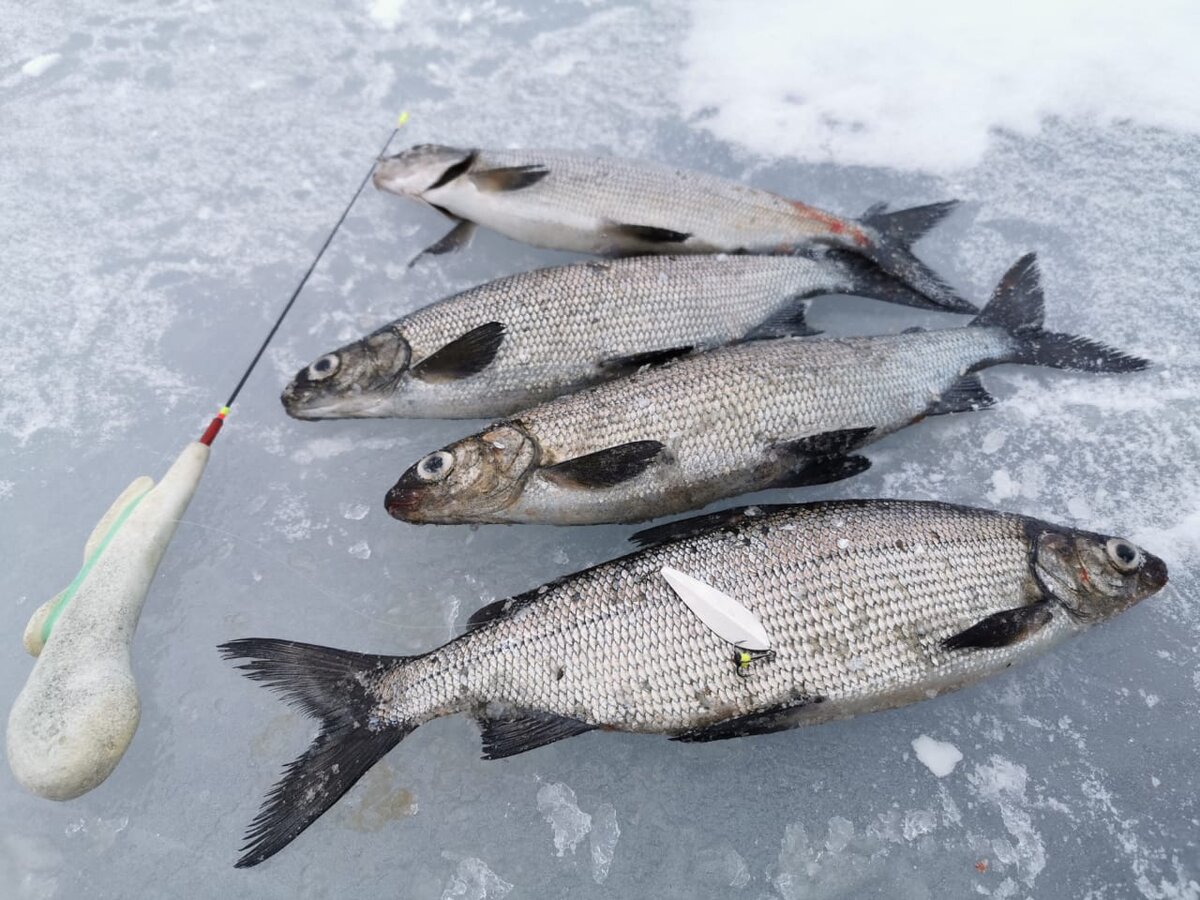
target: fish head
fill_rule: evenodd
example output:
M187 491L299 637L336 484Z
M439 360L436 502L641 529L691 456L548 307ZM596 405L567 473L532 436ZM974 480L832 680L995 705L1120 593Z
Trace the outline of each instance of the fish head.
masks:
M399 195L420 199L422 194L444 180L452 180L446 176L457 167L467 168L477 151L432 144L420 144L380 161L373 175L373 182L376 188Z
M1124 538L1080 531L1046 531L1036 537L1036 574L1041 587L1063 606L1078 622L1093 623L1111 618L1160 590L1168 581L1167 566L1163 560Z
M514 424L501 423L486 431L463 439L425 456L406 471L388 493L385 504L390 515L401 520L417 523L454 523L495 521L495 515L513 504L520 496L529 477L537 467L538 445L521 429Z
M322 419L385 416L390 414L390 401L402 377L408 370L411 357L411 347L402 335L389 326L355 342L322 356L298 372L282 393L281 400L288 414L299 419Z

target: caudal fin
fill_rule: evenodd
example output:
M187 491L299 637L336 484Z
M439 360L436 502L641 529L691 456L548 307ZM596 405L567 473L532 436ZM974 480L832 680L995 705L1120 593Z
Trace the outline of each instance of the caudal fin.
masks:
M291 842L351 788L363 774L414 729L415 725L382 721L374 714L379 702L369 687L374 680L408 661L406 657L376 656L281 640L249 638L229 642L218 647L225 659L250 660L238 666L249 678L266 684L321 723L321 730L307 751L284 768L283 776L266 797L258 815L249 826L238 867L251 867L269 858Z
M877 265L885 272L897 278L925 298L933 308L957 312L977 312L977 307L961 297L935 273L912 253L911 244L924 235L958 205L957 199L892 212L888 212L885 205L879 204L868 209L858 222L874 233L872 240L858 251Z
M970 325L1001 328L1009 332L1015 342L1014 350L1001 361L1096 373L1120 373L1144 370L1150 365L1149 361L1083 337L1045 331L1042 327L1044 320L1044 298L1035 254L1030 252L1017 261L999 282L990 301Z

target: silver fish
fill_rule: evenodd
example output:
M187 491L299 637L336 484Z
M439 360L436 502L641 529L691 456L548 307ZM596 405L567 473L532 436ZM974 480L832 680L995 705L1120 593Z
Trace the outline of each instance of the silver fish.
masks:
M969 327L886 336L807 341L784 339L747 343L700 354L536 406L424 457L404 473L385 498L390 514L407 522L439 524L537 522L568 524L635 521L699 508L715 500L755 490L822 483L852 476L870 465L852 450L925 417L984 408L995 403L974 372L1001 363L1022 363L1093 372L1128 372L1145 368L1147 362L1082 338L1042 331L1043 301L1034 255L1023 257L1002 279L990 303Z
M955 207L957 200L888 213L884 205L876 205L855 221L771 193L703 173L649 163L560 151L464 149L437 145L419 145L380 162L372 178L379 189L421 201L458 222L453 230L421 255L446 253L465 244L479 224L513 239L544 248L610 255L731 252L786 253L815 244L842 248L863 255L935 303L949 310L970 311L972 307L911 253L910 246Z
M422 723L459 712L473 715L482 725L484 758L503 758L595 729L661 734L683 741L707 741L771 732L899 706L964 687L1039 653L1157 592L1168 581L1165 563L1125 539L1081 531L1029 518L938 503L880 500L731 510L653 529L634 539L651 547L479 610L466 634L419 657L374 656L273 639L238 639L220 649L251 678L265 683L322 723L312 747L287 767L250 827L239 867L255 865L282 849L346 792L369 768ZM688 573L743 603L772 637L771 653L748 661L693 614L659 573L665 565Z
M823 294L855 293L928 309L933 304L859 257L839 253L810 258L802 256L650 256L549 268L498 279L442 300L395 321L364 338L322 356L298 373L282 394L282 402L289 415L304 419L401 416L441 418L493 417L699 349L711 348L742 338L814 333L805 324L803 299Z

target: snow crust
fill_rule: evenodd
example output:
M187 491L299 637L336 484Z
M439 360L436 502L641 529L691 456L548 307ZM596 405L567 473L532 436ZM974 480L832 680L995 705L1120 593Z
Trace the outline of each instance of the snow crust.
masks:
M943 778L951 774L957 765L963 758L962 752L952 743L939 741L923 734L912 741L912 746L918 760L934 775L939 778Z

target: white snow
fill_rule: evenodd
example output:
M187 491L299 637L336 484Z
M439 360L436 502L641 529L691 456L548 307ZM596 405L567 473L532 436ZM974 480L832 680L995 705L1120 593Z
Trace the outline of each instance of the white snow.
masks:
M592 817L580 809L576 801L575 792L567 785L560 783L542 785L537 794L537 808L551 827L556 854L561 857L568 851L574 853L576 847L588 834L592 826Z
M963 755L954 744L937 740L926 735L922 734L912 741L912 746L918 760L928 768L932 774L939 778L945 777L952 773L957 764L962 760Z
M1168 0L1132 13L1125 0L948 4L939 0L859 0L850 11L841 5L742 0L734 16L723 0L703 0L693 6L693 27L682 49L686 66L678 94L684 112L706 131L768 157L791 156L807 161L948 171L979 163L997 129L1033 136L1047 118L1057 116L1102 125L1130 120L1154 127L1200 132L1200 109L1194 101L1194 87L1200 80L1200 65L1189 38L1200 26L1200 9L1189 0Z
M483 860L476 858L466 858L459 861L455 872L442 892L440 900L499 900L509 894L514 886L497 875Z

